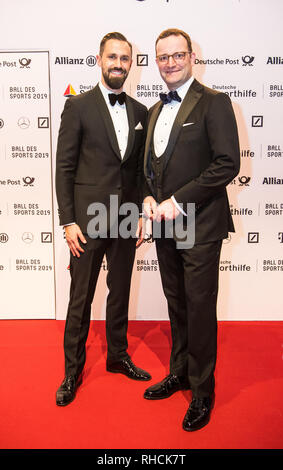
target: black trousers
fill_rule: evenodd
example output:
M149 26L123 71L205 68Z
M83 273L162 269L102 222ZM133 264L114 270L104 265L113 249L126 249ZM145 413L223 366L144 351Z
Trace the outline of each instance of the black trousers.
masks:
M107 298L106 315L107 361L114 362L128 358L127 349L128 306L132 271L135 254L135 248L136 240L132 238L126 239L121 238L109 239L88 239L88 243L83 246L85 253L81 254L80 258L74 257L71 253L70 269L71 279L70 296L65 328L64 340L65 368L66 375L78 375L83 369L86 358L86 343L90 324L91 306L104 254L106 255L108 271L107 276L107 284L109 291Z
M192 392L195 397L204 397L212 394L215 386L214 376L217 348L217 322L216 311L219 271L219 263L222 240L208 243L194 245L191 249L176 249L176 242L172 239L156 239L156 247L164 293L167 299L172 338L172 347L170 359L170 372L176 375L188 377Z

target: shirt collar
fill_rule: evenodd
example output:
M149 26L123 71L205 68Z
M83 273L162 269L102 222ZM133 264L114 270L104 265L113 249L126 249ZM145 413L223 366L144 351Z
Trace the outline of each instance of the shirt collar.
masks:
M194 80L194 78L192 75L189 80L188 80L182 85L178 88L175 90L179 93L178 94L182 99L183 100L191 85Z
M100 89L102 93L107 104L109 104L109 100L108 95L114 93L114 91L110 90L103 85L101 81L100 80L99 85Z

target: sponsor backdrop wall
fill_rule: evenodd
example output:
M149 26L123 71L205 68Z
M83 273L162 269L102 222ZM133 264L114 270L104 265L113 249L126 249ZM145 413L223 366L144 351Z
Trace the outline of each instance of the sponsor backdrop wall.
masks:
M197 79L216 90L230 94L238 124L241 152L241 171L228 187L232 212L237 232L224 241L220 266L220 292L218 306L218 320L283 320L282 272L283 268L283 135L282 131L283 113L283 35L282 30L283 4L281 0L83 0L79 2L68 0L43 2L39 0L1 0L0 31L0 255L0 318L65 318L69 292L69 254L58 220L57 205L54 189L55 158L60 116L67 96L83 93L92 88L99 80L100 70L96 63L100 40L108 32L116 30L124 33L133 44L133 65L125 88L128 93L149 107L157 101L159 92L166 90L155 64L154 42L159 32L169 27L178 27L190 33L197 58L193 73ZM154 244L147 242L138 249L134 266L129 318L143 320L168 319L166 304L161 287L158 264ZM104 261L93 304L92 318L104 319L107 290L105 282L107 267Z

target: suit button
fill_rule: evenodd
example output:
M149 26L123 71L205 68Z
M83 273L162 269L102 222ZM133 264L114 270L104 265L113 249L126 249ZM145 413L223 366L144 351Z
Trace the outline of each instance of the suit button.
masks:
M121 186L119 185L115 188L120 189L121 189Z

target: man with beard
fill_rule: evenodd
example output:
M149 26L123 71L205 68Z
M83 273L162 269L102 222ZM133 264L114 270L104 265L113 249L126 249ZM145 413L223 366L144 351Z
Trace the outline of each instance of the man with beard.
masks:
M86 343L90 322L91 306L101 265L105 254L108 268L107 283L109 291L106 308L107 370L116 373L121 373L134 380L148 380L152 377L145 371L135 366L127 352L128 303L132 270L135 254L136 240L134 236L123 238L117 230L110 230L121 221L122 216L109 218L110 204L110 196L116 200L118 209L124 203L140 204L139 183L141 171L145 124L147 116L147 108L121 91L132 65L132 46L122 34L115 32L105 35L101 42L97 62L101 69L101 80L92 91L67 99L62 115L57 147L56 190L59 209L60 225L64 226L66 239L71 253L70 267L71 279L70 296L64 336L65 370L65 377L56 395L56 405L61 406L68 405L75 397L76 391L82 380L82 373L86 358ZM94 213L88 209L92 203L108 208L105 229L96 234L89 232Z

